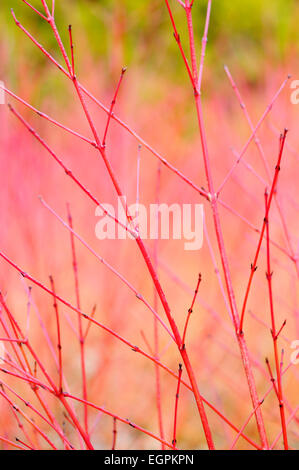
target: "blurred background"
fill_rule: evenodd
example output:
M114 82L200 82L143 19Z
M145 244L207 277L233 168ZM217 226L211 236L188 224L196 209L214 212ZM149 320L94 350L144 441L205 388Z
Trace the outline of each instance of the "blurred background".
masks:
M120 2L115 0L66 0L57 2L56 16L62 37L67 40L67 26L70 22L73 26L77 52L77 60L84 68L84 61L91 60L102 79L109 82L110 76L118 76L120 65L127 65L131 70L140 69L144 70L143 79L144 92L158 88L161 82L170 80L180 84L184 76L183 64L177 52L177 47L172 35L165 5L161 0L142 1L124 0ZM214 79L223 79L223 64L236 65L250 83L255 84L262 78L266 61L276 67L287 63L291 57L294 61L298 51L298 32L297 23L299 12L299 6L297 0L266 0L262 2L255 0L236 0L232 2L224 0L215 0L212 10L212 27L210 31L207 58L208 68ZM56 49L54 40L46 23L36 15L19 0L1 1L0 20L2 34L1 45L1 66L0 73L16 81L18 68L22 63L31 64L26 74L28 80L43 73L43 90L47 86L57 88L56 74L43 57L28 41L21 41L22 33L16 30L10 11L13 7L17 16L21 15L23 24L33 32L38 30L40 41L52 52ZM198 45L202 35L202 27L206 9L206 2L199 1L194 3L193 16ZM186 45L184 11L177 2L172 2L181 33L183 43ZM41 3L32 1L37 6Z
M166 8L163 0L104 0L56 0L56 23L68 52L68 25L72 23L78 79L109 108L122 66L128 67L114 111L158 152L199 186L206 186L192 90L174 39ZM76 302L69 232L39 203L38 194L42 197L66 220L66 202L70 203L76 231L143 294L151 305L157 305L154 290L143 262L132 241L100 241L95 238L95 208L5 106L0 106L0 157L0 248L24 269L48 286L50 273L55 279L57 290L63 298ZM224 71L224 64L228 65L239 87L253 123L257 122L288 74L298 80L299 34L298 29L299 5L297 0L215 0L213 4L203 83L204 111L215 186L219 187L252 132ZM201 392L240 429L252 410L246 382L223 290L217 246L209 205L205 203L207 231L203 248L198 252L185 252L181 241L159 241L157 268L175 319L182 331L200 271L203 278L189 332L188 344ZM0 78L10 90L65 125L90 138L91 134L71 84L15 25L10 12L11 7L23 25L59 62L63 61L48 24L20 0L2 0L0 7ZM279 134L286 126L290 129L278 190L282 210L287 222L288 241L277 206L273 205L271 226L275 303L278 326L288 320L280 346L285 348L285 366L290 362L291 342L299 338L299 302L298 279L290 251L298 254L298 128L299 106L291 105L289 80L258 134L272 175L276 164ZM155 366L92 325L86 344L88 399L159 434ZM240 164L223 191L222 197L229 210L221 207L220 212L237 301L240 309L264 214L264 190L269 181L260 153L252 142L244 158L247 165ZM154 348L155 325L151 314L126 287L79 243L76 242L82 310L89 314L97 304L95 318L149 352ZM100 201L115 204L116 197L103 164L94 148L43 120L12 98L7 98ZM265 364L266 355L273 362L273 348L269 326L270 318L265 270L266 258L263 246L247 314L247 337L259 394L263 397L271 384ZM29 337L52 376L57 379L55 322L51 298L33 287ZM107 142L107 153L130 203L135 203L138 142L116 123L112 121ZM80 397L82 392L79 346L76 315L60 305L64 369L71 391ZM178 448L207 448L191 394L182 388L178 426ZM0 288L14 314L26 331L27 325L28 283L0 261ZM161 173L160 200L167 203L194 203L203 202L191 188L163 166ZM290 446L298 449L298 365L288 369L284 382ZM140 190L142 204L150 204L157 196L158 163L156 157L142 146L141 151ZM161 371L161 400L165 439L171 442L176 380ZM90 409L89 418L92 440L96 448L111 448L113 423L111 418ZM118 428L117 449L158 448L160 444L122 423ZM263 406L269 440L273 443L281 429L277 399L272 390ZM208 414L218 448L229 448L237 434L209 409ZM176 372L181 358L163 330L159 331L158 357ZM18 428L10 406L1 398L0 436L25 438ZM57 400L42 392L66 434L77 448L82 445ZM195 0L193 10L194 27L199 58L207 1ZM184 49L188 51L185 16L180 4L171 1ZM101 136L106 125L106 114L88 99L88 105ZM29 387L5 376L12 387L38 407L38 403ZM37 422L58 447L63 447L56 433L34 415ZM47 448L47 444L27 424L26 429L35 446ZM257 443L259 438L253 418L246 428L246 434ZM253 449L244 439L239 439L235 448ZM83 406L75 404L77 415L83 420ZM42 12L41 2L32 0L32 4ZM154 254L155 246L150 240L146 246ZM283 448L280 435L275 448ZM164 320L160 304L156 308Z

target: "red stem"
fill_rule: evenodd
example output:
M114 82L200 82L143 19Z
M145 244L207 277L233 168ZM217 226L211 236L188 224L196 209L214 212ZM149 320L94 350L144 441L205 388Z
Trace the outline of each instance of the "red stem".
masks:
M174 19L168 0L165 0L166 5L168 10L171 22L173 27L174 33L174 37L177 43L185 65L187 71L192 84L194 90L196 90L196 81L195 81L191 70L187 59L181 43L180 36L178 33Z
M56 294L55 293L55 298L63 304L75 312L80 313L83 317L104 330L113 336L118 339L129 347L135 352L140 354L158 365L167 372L175 378L178 379L178 376L170 369L162 363L153 357L149 355L141 349L125 339L116 333L115 332L79 310L68 302ZM54 297L53 292L41 283L26 273L14 263L5 255L0 251L0 256L11 266L16 270L23 276L53 297ZM231 427L237 432L240 430L231 422L213 405L207 400L203 397L201 397L203 402L208 406ZM258 445L248 437L242 433L242 437L243 437L252 445L256 448L259 449ZM182 383L192 392L192 387L184 381L182 379Z
M180 390L182 374L182 366L183 365L179 364L179 368L178 381L176 393L175 402L174 419L173 434L173 438L172 443L174 448L176 448L177 440L176 435L177 437L177 419L178 409L178 405Z
M12 441L11 441L8 439L4 437L0 436L0 441L5 443L17 449L23 450L27 450L25 449L24 448L24 447L19 445Z
M206 191L194 184L189 178L184 175L155 150L130 127L117 116L113 113L111 117L143 146L151 153L166 167L175 174L182 180L196 191L202 196L208 199ZM25 34L40 50L54 65L70 79L73 80L72 75L59 64L44 48L23 26L17 19L12 9L13 18L16 24ZM110 110L86 89L81 83L77 81L78 85L84 94L87 96L108 115ZM65 127L65 130L88 142L94 146L97 146L95 142L90 141L77 133ZM62 128L64 127L50 118L49 121ZM5 91L21 101L24 101L14 95L5 88ZM41 117L46 118L46 114L40 113Z
M280 416L283 435L284 446L285 450L288 450L288 441L286 424L284 402L283 403L282 381L282 377L281 372L282 368L279 363L278 348L278 336L281 330L281 328L277 334L276 330L276 326L274 308L273 298L272 283L272 277L270 255L269 230L269 206L267 190L265 193L265 208L266 206L265 215L266 234L267 240L267 271L266 276L268 283L269 299L270 307L272 335L274 351L275 362L277 381L277 386L276 393L278 398L279 404ZM269 367L270 369L270 365L268 362ZM279 161L278 165L281 163Z
M143 302L144 304L153 314L173 340L175 340L171 332L159 315L157 313L155 309L153 309L147 301L127 279L108 263L105 259L100 256L67 224L42 198L40 198L41 202L45 208L51 212L71 234L79 240L87 249L91 253L106 267L118 277L135 295L137 299Z
M198 78L198 86L197 84L198 90L199 95L201 91L201 90L203 71L205 54L206 50L206 47L208 39L208 32L210 19L211 11L212 0L208 0L208 4L207 8L206 19L203 37L202 38L202 43L201 54L199 71Z
M261 231L256 252L253 263L251 265L251 271L243 303L242 308L241 318L239 328L239 334L242 335L243 333L243 325L247 302L254 274L257 268L257 263L265 231L266 227L266 223L269 213L273 196L277 183L283 151L287 133L287 129L285 129L283 135L281 135L279 153L274 176L267 204L266 212Z
M21 430L24 435L24 436L29 443L32 448L36 447L35 446L32 441L30 437L26 431L24 426L19 418L17 412L13 409L15 408L11 407L11 410L17 422L18 428L21 429ZM3 391L4 391L4 385L6 385L2 380L0 386Z
M217 196L221 192L224 187L234 171L242 159L248 149L250 144L256 137L257 132L261 126L265 119L272 109L275 102L285 87L290 77L289 75L284 81L272 99L270 103L266 108L264 112L253 131L250 137L239 154L237 159L232 167L229 171L221 185L217 191Z
M87 336L89 332L91 324L91 322L89 322L86 328L84 336L84 341L86 341ZM95 304L94 306L91 313L91 318L95 318L94 317L96 310L97 306Z
M217 196L215 195L207 144L206 134L203 122L203 115L202 111L201 98L199 94L195 94L195 101L202 148L205 171L207 180L209 193L218 246L222 264L232 315L234 325L238 342L251 396L256 418L258 429L263 447L268 449L268 443L261 411L258 406L259 402L254 378L250 362L248 349L243 335L238 334L238 329L239 321L237 308L232 284L230 271L228 263L218 209L217 200ZM193 73L196 78L197 75L194 38L193 32L191 8L186 6L186 13L188 28L191 56L193 57L192 61Z
M71 66L72 72L73 77L75 74L75 67L74 52L74 48L72 32L72 27L70 24L68 30L69 30L69 34L70 44L71 52L72 68Z
M72 256L72 260L74 276L75 284L76 299L76 303L78 310L81 310L80 299L79 285L78 266L75 245L75 241L73 229L73 222L69 204L67 204L67 208L68 220L71 231L70 232L70 236ZM82 323L82 318L80 314L78 314L78 328L80 347L81 370L82 380L82 394L85 401L87 401L87 382L86 375L85 352L85 344ZM85 404L84 409L84 418L85 430L88 435L88 408Z
M17 442L19 442L26 448L30 450L35 450L33 447L27 444L20 439L16 437L17 438L15 438Z
M288 227L280 203L280 201L277 195L277 193L275 190L274 196L275 202L278 210L282 225L285 236L289 250L291 259L295 264L298 278L299 276L299 260L296 259L294 251L292 247L291 239ZM250 128L253 133L254 131L254 126L251 119L245 103L237 86L227 66L225 69L233 89L236 95L240 105L243 111ZM265 153L259 138L258 139L257 134L254 140L259 153L265 168L269 182L271 179L271 175L268 163L265 156Z
M40 143L49 153L54 159L62 168L65 171L66 175L70 177L80 188L94 203L102 209L104 214L108 216L123 228L134 237L136 233L130 230L127 226L123 224L113 215L108 212L105 208L90 192L73 174L72 172L62 161L50 148L46 143L39 135L25 120L10 104L9 108L11 111L20 121L28 130Z
M173 329L174 335L176 339L180 339L175 323L171 316L170 310L167 303L157 277L155 271L152 266L149 258L147 254L143 245L142 241L137 239L137 242L145 260L158 292L165 311L171 325ZM187 362L186 368L194 390L195 397L197 401L200 413L203 419L204 408L200 406L201 398L198 391L194 375L190 365L188 366L189 361L183 349L181 353L183 358L185 362ZM59 34L57 38L60 47L65 58L67 66L69 66L69 62L66 55L64 54L64 50L61 41L59 43ZM51 25L56 36L58 34L53 20ZM89 116L88 112L85 112L88 120L92 128L92 123ZM84 104L78 92L81 103L84 109ZM188 1L188 8L190 5ZM87 111L87 108L84 110ZM115 181L114 183L116 188Z
M89 449L93 449L93 447L88 436L83 429L80 424L75 414L71 408L62 394L60 394L54 382L51 378L47 372L40 359L38 355L34 350L28 339L26 346L39 367L49 383L53 390L64 406L71 417L76 427L80 433L86 444ZM16 320L12 315L7 306L0 291L0 300L9 318L16 336L19 334L23 337L22 331ZM0 255L9 262L13 266L22 274L22 271L2 254ZM23 348L22 347L21 351L28 366L28 370L30 371L30 367ZM45 287L43 288L55 298L55 299L59 299L52 291ZM23 273L23 277L27 277L25 273ZM44 405L43 405L47 413L48 412Z
M36 13L42 18L46 21L47 21L47 17L44 15L38 10L34 7L26 0L21 0L28 6Z
M195 290L194 293L193 299L190 307L188 311L188 313L185 324L182 340L182 344L183 346L185 345L185 341L186 335L187 330L191 314L193 313L193 310L197 295L198 294L199 286L201 282L202 278L201 274L199 274L197 285Z
M134 423L128 419L123 418L109 411L102 407L98 406L93 403L87 401L86 404L91 407L101 412L106 415L116 419L116 420L128 425L135 429L140 431L158 441L162 443L162 441L166 447L172 448L172 445L168 442L164 440L163 440L158 436L151 432ZM77 401L82 403L86 402L84 400L78 397L68 394L65 393L64 395L69 398Z
M163 290L157 275L144 244L139 234L135 239L146 264L158 294L168 320L188 374L203 427L209 449L214 449L214 445L211 432L200 393L198 387L194 372L185 348L181 348L181 338L176 324L171 314L170 308L167 301ZM100 153L104 162L114 187L119 198L124 202L124 196L119 184L119 183L102 146L97 132L91 116L85 102L80 88L77 81L76 77L74 77L73 82L83 109L98 147ZM69 70L70 67L68 58L58 32L53 18L49 22L52 28L59 47L65 59L66 64ZM125 210L129 224L133 221L127 210Z
M56 317L57 335L57 346L58 350L59 366L59 390L61 394L63 392L63 388L62 384L63 380L62 361L62 349L61 338L60 323L58 307L55 296L56 294L54 281L52 276L50 276L51 290L52 288L54 303L53 305L54 307Z
M164 439L164 429L162 409L161 391L160 370L159 366L155 363L156 390L156 402L158 415L159 429L161 438ZM154 318L154 355L157 360L159 360L159 337L158 322L156 318ZM157 176L156 187L156 203L158 206L160 202L161 180L161 164L162 163L158 162ZM153 257L154 267L157 273L158 267L158 239L156 239L154 243L154 252ZM158 297L156 289L154 289L154 308L157 313L158 310ZM137 204L139 204L139 182L138 180L137 189L137 197L138 201ZM166 450L164 445L162 442L161 446L162 450ZM140 158L140 150L139 148L138 158ZM145 342L148 343L144 335ZM138 179L139 177L139 171L138 173Z
M115 450L116 446L117 432L117 420L114 416L113 421L113 435L112 450Z
M52 448L52 449L57 450L57 448L54 444L40 428L36 423L32 420L14 403L11 400L5 392L0 388L0 394L14 409L17 412L37 431Z
M121 74L113 97L111 104L104 134L102 141L102 146L105 147L106 147L106 139L110 123L113 112L113 110L115 106L117 98L120 88L124 75L126 71L126 67L122 68Z
M30 409L35 413L56 432L60 436L67 447L69 449L73 449L73 447L66 437L65 436L60 429L56 429L58 428L49 420L42 415L35 407L31 405L31 403L25 400L22 396L17 393L10 387L6 384L5 383L6 388L10 390L10 392L16 396L20 401L24 403L26 407ZM18 378L23 378L20 376L18 376ZM7 373L11 374L11 371ZM48 390L51 392L52 394L52 390Z
M233 450L237 443L241 434L241 432L243 432L254 414L256 413L257 409L256 407L251 413L241 428L238 434L234 440L230 448L230 450ZM263 403L264 400L262 400L258 405L259 408Z

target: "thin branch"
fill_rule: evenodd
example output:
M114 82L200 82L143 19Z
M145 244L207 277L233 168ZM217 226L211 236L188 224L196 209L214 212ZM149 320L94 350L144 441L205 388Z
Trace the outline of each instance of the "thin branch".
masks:
M248 348L244 337L238 334L238 328L239 318L228 260L224 240L217 202L218 195L214 190L214 185L207 141L207 137L204 122L201 95L195 92L194 96L203 157L205 172L208 185L208 189L214 223L215 230L219 252L221 259L226 286L234 325L243 365L247 380L253 406L255 413L256 421L263 448L268 449L268 442L263 417L261 411L258 407L259 400L256 386L250 362ZM193 32L192 15L190 4L188 9L186 3L186 17L188 28L189 39L192 62L191 60L193 76L197 76L196 56L194 36Z
M113 421L113 437L112 446L112 450L115 450L116 448L117 432L117 420L114 416Z
M80 424L74 412L65 399L63 395L60 394L54 382L49 375L43 364L40 359L39 355L35 351L28 340L27 340L26 347L31 355L34 359L53 390L53 392L59 399L71 417L77 429L80 433L86 444L87 448L93 449L93 447L88 436L83 429ZM11 313L5 302L3 296L0 291L0 301L4 308L8 316L11 323L16 336L24 337L22 331L18 323ZM8 259L10 258L5 257L6 261L12 266L25 278L29 279L29 277L13 263ZM25 353L24 348L20 348L29 371L31 370ZM52 297L56 299L58 298L51 290L44 286L43 285L43 289L47 291ZM53 421L51 414L43 402L41 400L41 403L53 423ZM0 254L1 258L6 255ZM39 285L37 283L32 281L34 284Z
M20 439L16 437L15 440L16 438L16 442L20 442L24 447L30 450L35 450L33 447L27 444Z
M245 154L250 144L256 136L257 132L261 126L265 119L272 109L275 102L285 87L291 76L288 76L283 82L279 89L276 93L272 99L270 103L266 108L264 112L250 136L240 153L236 161L227 174L222 183L217 191L218 196L230 178L232 174L238 165Z
M54 297L53 296L54 302L54 304L53 304L55 312L56 319L57 335L57 344L59 363L58 367L59 371L59 390L62 395L63 391L63 387L62 382L63 384L62 357L62 351L61 336L60 323L58 307L56 300L55 295L56 294L54 281L52 276L50 276L50 279L51 287Z
M58 450L56 446L54 444L48 437L35 422L31 419L14 403L12 401L4 391L0 389L0 394L14 409L17 412L38 432L50 446L54 450Z
M180 347L184 348L185 346L185 342L186 334L190 318L190 317L193 312L193 310L197 295L199 290L199 286L201 282L202 278L201 274L199 274L196 288L194 292L194 294L192 302L190 308L188 309L188 313L185 324L182 339L182 346Z
M36 13L42 18L46 21L48 21L48 18L45 16L38 10L34 7L26 0L21 0L28 6Z
M156 394L156 402L158 417L160 435L164 440L164 425L162 405L161 377L160 369L157 364L155 364ZM155 196L155 202L158 206L160 204L161 188L161 162L158 162L157 171L156 181ZM154 355L156 359L160 360L160 346L158 326L158 323L155 317L154 322ZM158 241L158 237L154 242L154 246L153 261L155 271L158 273L159 239ZM158 312L158 294L156 289L154 289L154 309ZM137 203L139 206L139 175L140 171L138 169L138 176ZM162 450L166 450L164 444L161 445ZM139 152L139 156L138 160L140 161L141 146ZM139 161L138 168L140 165Z
M197 86L199 94L201 93L202 80L204 64L205 55L206 51L206 47L208 40L208 34L209 26L211 11L212 0L208 0L208 3L206 17L204 32L202 40L201 56L200 60L200 64L198 76L198 86Z
M41 2L44 7L45 11L47 15L48 20L49 20L50 14L50 13L46 0L41 0Z
M299 409L299 405L298 405L289 417L287 422L287 426L289 425L294 418L296 418L296 414L298 413ZM282 435L282 431L280 431L274 440L270 448L270 450L274 449L275 446Z
M169 162L160 154L128 125L117 116L114 113L111 117L145 148L157 158L161 161L161 163L197 192L206 199L209 200L207 193L201 188L196 185L187 177ZM17 19L12 9L12 14L16 24L25 34L40 50L54 65L70 79L72 79L71 74L60 65L49 52L47 52L44 48L24 27ZM101 102L78 81L77 80L78 85L84 94L87 96L108 115L110 110ZM89 141L94 147L97 143Z
M1 436L0 437L0 441L5 443L6 444L7 444L17 449L23 450L27 450L24 447L19 445L12 441L11 441L5 437Z
M269 231L269 209L268 194L266 190L265 195L265 204L266 210L265 214L265 219L267 242L267 271L266 276L268 283L269 298L271 319L271 330L273 342L275 361L276 372L277 380L277 385L276 392L279 404L280 416L283 435L284 443L284 447L286 451L288 448L288 443L286 423L285 416L285 412L283 400L282 383L282 362L279 366L278 347L277 342L279 334L282 328L281 328L277 334L276 327L276 323L275 319L273 298L272 287L272 278L273 272L271 271L270 254ZM280 165L280 162L277 164ZM272 372L271 374L273 379Z
M89 191L73 174L72 172L46 143L32 127L25 120L10 104L9 108L11 111L27 129L39 142L62 168L65 172L66 175L70 177L89 198L98 206L102 209L104 214L108 216L134 237L138 235L128 227L121 222L102 205Z
M24 436L30 445L32 449L35 447L30 437L26 431L24 426L17 413L12 406L11 409L11 411L17 423L18 427L24 435ZM4 392L4 385L5 385L1 380L0 385L1 388ZM26 444L22 442L25 446L26 446Z
M30 321L31 305L32 301L31 294L32 289L30 286L28 289L28 293L27 310L27 316L26 333L26 338L29 338L30 325Z
M72 73L73 78L75 75L75 67L74 52L74 48L72 32L72 25L69 25L68 29L69 33L70 44L71 52L72 68L71 66Z
M294 251L292 246L291 239L287 223L282 210L279 199L275 191L274 197L276 205L278 210L287 244L290 252L290 255L295 264L297 272L297 276L299 277L299 260L296 259ZM234 80L227 66L225 66L225 71L228 77L232 87L235 93L247 121L252 132L254 131L254 126L249 114L248 110L235 81ZM265 153L260 140L256 134L254 140L257 148L262 161L269 181L271 181L271 174L270 170L269 165L266 159ZM286 143L287 148L290 146Z
M190 67L184 51L181 43L180 36L177 30L177 29L171 9L168 0L165 0L165 1L168 11L172 25L174 33L174 37L177 43L187 71L192 85L194 90L195 92L196 90L196 81L195 81ZM184 7L185 9L185 5L183 5Z
M249 279L242 307L242 311L241 316L239 327L239 334L243 335L243 325L247 302L254 274L257 268L257 263L267 223L267 220L269 213L273 196L277 183L280 167L282 157L287 133L287 129L285 129L283 135L281 135L279 153L274 176L267 204L266 212L262 227L254 260L251 265L251 270Z
M89 322L86 328L86 330L84 336L84 341L86 341L87 336L89 332L91 326L91 322ZM94 304L91 314L91 318L95 318L94 317L96 310L97 306L95 305Z
M158 436L150 431L134 423L130 420L119 416L109 411L102 407L98 406L93 403L89 402L86 402L87 405L111 417L116 419L116 420L128 425L134 429L139 431L160 442L163 442L165 446L171 448L173 447L170 443L165 440L163 440ZM79 402L84 403L84 400L77 397L69 394L65 394L65 398L66 397Z
M286 325L287 321L288 320L284 320L283 324L282 325L276 334L274 338L276 340L277 340L283 329Z
M138 145L137 160L137 168L136 187L136 214L135 218L137 219L136 230L138 233L139 229L139 214L140 194L140 172L141 152L141 145Z
M195 84L194 93L195 97L197 97L199 93L198 92L197 86L198 82L197 67L197 61L195 44L194 33L193 23L192 16L192 11L193 1L186 0L185 6L185 10L188 29L189 42L191 61L191 67L193 78L193 80Z
M22 402L25 406L31 410L39 417L58 434L68 449L75 449L72 445L61 430L56 425L56 424L47 419L40 411L29 402L26 400L8 385L6 383L2 382L9 391ZM50 388L49 392L52 393L52 391ZM18 376L19 379L22 376Z
M57 218L63 226L69 230L91 253L104 265L112 272L131 290L132 290L138 300L141 300L149 309L157 319L174 341L173 335L167 326L161 318L140 293L134 288L132 284L128 281L115 269L92 249L73 229L73 228L64 221L40 196L40 200L43 206ZM80 308L77 307L79 312Z
M71 134L72 135L77 137L87 143L88 143L94 147L96 147L96 146L95 142L82 135L75 131L60 123L46 114L40 111L36 108L31 105L8 89L0 84L0 89L4 90L7 94L11 96L19 102L29 109L30 109L40 117L44 119L53 124L59 128L63 129L66 132ZM7 105L11 108L13 107L9 104Z
M142 350L142 349L136 346L115 332L76 308L72 304L55 294L55 298L71 310L82 315L87 320L93 323L125 344L133 351L140 354L158 365L175 378L178 379L178 375L162 363ZM21 274L25 278L53 297L54 297L53 292L40 282L28 274L7 257L4 253L0 251L0 257L4 259L7 263ZM201 397L204 403L208 406L231 427L237 432L240 430L229 420L213 405L203 397ZM38 357L29 345L28 346L44 374L51 384L55 391L55 385L48 376ZM242 433L242 436L254 447L258 449L261 448L251 439ZM192 386L182 380L182 383L191 391L193 390ZM65 407L68 403L63 400ZM81 435L85 433L81 428ZM2 299L0 294L0 300ZM57 394L57 389L55 393Z
M240 430L230 447L230 450L233 450L235 447L237 443L242 432L243 432L253 416L254 416L258 408L263 404L264 400L262 400L257 406L250 414L242 426Z
M67 204L67 209L68 221L70 229L70 237L72 257L72 261L75 284L76 299L76 303L78 310L81 310L80 295L79 282L78 267L76 251L75 244L75 239L73 229L73 221L69 204ZM82 322L82 318L80 314L78 314L78 330L80 346L81 371L82 379L82 394L85 401L87 401L87 385L86 370L85 347L85 343L84 339ZM84 416L85 430L88 435L88 407L84 404Z
M145 344L151 355L155 357L155 354L150 344L148 339L147 339L146 335L142 329L140 332L141 336L144 341Z
M121 71L121 74L115 91L111 104L104 134L102 141L102 145L105 149L106 145L106 140L109 127L111 119L118 95L121 85L124 75L127 69L126 67L123 67Z
M178 406L180 391L181 382L182 372L182 364L179 364L179 368L178 381L175 399L174 421L173 432L173 437L172 444L174 449L176 448L177 440L177 420L178 410Z
M274 377L270 363L268 358L265 359L265 360L270 377L270 379L273 385L273 388L278 399L279 401L279 393L277 388L276 381Z

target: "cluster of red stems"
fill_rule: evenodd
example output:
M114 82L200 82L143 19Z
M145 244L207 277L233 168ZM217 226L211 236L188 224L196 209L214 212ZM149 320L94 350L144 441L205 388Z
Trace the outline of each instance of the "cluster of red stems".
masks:
M130 282L121 275L107 262L90 248L87 243L74 231L70 209L67 221L62 220L52 208L41 198L42 204L55 215L70 233L73 258L73 267L76 289L76 306L56 294L54 278L50 277L50 288L38 281L0 251L0 257L31 283L53 297L56 318L58 350L55 356L58 373L58 381L49 375L45 366L11 311L3 295L0 293L1 312L0 320L4 336L1 340L7 347L1 368L2 372L28 384L41 406L42 412L25 399L1 379L0 394L12 409L16 419L24 435L24 440L12 441L0 435L2 442L19 449L35 449L35 445L21 423L20 417L30 424L50 448L57 449L52 440L21 407L16 405L12 397L18 398L25 407L40 417L60 438L64 449L75 449L48 405L41 391L46 391L57 399L64 408L66 418L79 436L82 448L93 449L90 433L88 410L92 408L111 417L113 422L112 449L117 447L117 422L125 423L159 442L163 448L177 449L177 423L180 390L182 386L190 390L195 400L208 448L215 449L213 434L206 412L206 407L210 408L219 418L236 432L236 437L231 446L232 450L241 437L254 449L272 449L282 435L285 450L289 448L282 380L283 375L291 365L283 369L283 355L279 349L279 336L285 324L277 327L275 320L271 280L270 245L269 224L269 217L272 200L280 207L276 189L287 133L287 129L280 135L277 163L273 172L268 167L257 132L289 79L284 81L255 127L228 68L225 69L251 129L251 135L218 190L214 186L202 109L201 88L212 0L208 2L201 52L198 64L192 19L192 7L195 0L177 0L186 13L190 54L190 60L186 56L169 1L165 0L175 39L186 68L193 90L207 184L207 190L197 186L156 151L114 113L114 108L125 71L123 67L110 108L106 108L96 97L83 86L77 78L72 30L69 25L70 58L62 41L55 23L55 0L49 8L45 0L41 0L44 11L40 12L25 0L21 0L47 23L52 30L64 61L63 66L27 31L12 12L16 24L47 58L56 67L69 79L76 92L93 136L92 140L67 127L34 107L5 87L6 93L47 121L95 148L103 161L118 196L124 201L124 193L106 154L106 139L111 121L114 120L159 160L162 165L188 185L209 203L212 213L232 321L252 401L252 413L239 429L214 405L202 396L198 379L191 364L185 339L188 325L201 280L199 276L193 300L188 312L183 334L180 333L157 275L155 264L133 223L133 219L126 208L128 223L127 229L133 234L153 283L156 294L155 304L153 308ZM155 365L156 376L157 407L159 415L159 434L155 433L88 400L88 390L86 377L85 350L86 339L92 323ZM95 319L95 310L89 315L81 310L75 240L79 240L101 262L134 292L138 300L142 301L155 317L156 335L159 324L165 329L178 349L181 359L178 372L172 370L159 360L155 352L149 354ZM267 172L268 180L265 192L265 215L258 233L259 238L245 293L241 311L237 309L219 213L219 204L227 208L219 195L246 152L251 142L255 142ZM270 376L270 388L262 399L258 395L246 340L245 316L247 303L262 244L265 239L267 250L267 275L275 365L275 373L271 370L270 361L266 361ZM82 393L80 397L71 395L63 369L62 343L60 324L59 303L78 314L78 334L81 351ZM160 380L159 375L161 368L177 380L177 391L174 400L174 419L172 440L167 440L164 432L159 398ZM122 225L120 221L105 210L98 199L90 192L16 109L9 105L11 111L80 189L92 203L103 208L106 215L113 217L116 223ZM269 443L265 429L262 407L263 402L273 389L276 393L280 415L281 431L273 443ZM89 110L87 97L107 114L107 122L101 138ZM288 254L294 263L299 276L299 265L291 246L289 233L282 211L279 211L289 245ZM246 435L246 428L251 418L255 418L259 439L258 443ZM84 423L80 422L73 405L75 401L80 402L84 408ZM156 311L160 300L167 319L167 325ZM36 378L38 368L44 380ZM187 378L181 378L184 370ZM28 293L30 306L30 286Z

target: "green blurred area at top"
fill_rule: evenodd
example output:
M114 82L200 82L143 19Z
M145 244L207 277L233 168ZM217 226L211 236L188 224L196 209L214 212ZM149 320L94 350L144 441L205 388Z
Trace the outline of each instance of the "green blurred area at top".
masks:
M73 27L78 68L84 64L84 60L87 56L103 66L105 75L113 74L124 65L141 68L149 73L151 77L163 77L181 82L184 72L184 66L175 41L164 0L56 0L56 22L64 41L68 46L68 34L67 27L71 23ZM299 0L213 0L207 55L207 65L217 77L223 70L223 64L236 65L252 83L257 80L265 62L270 62L275 65L288 59L298 51L299 37L297 21L299 17ZM40 18L21 0L1 0L0 8L1 46L0 50L1 58L0 73L17 81L16 63L22 62L30 66L32 76L47 67L45 59L40 52L23 34L16 26L9 10L13 8L19 20L55 57L59 57L54 39L48 24ZM193 10L194 27L198 45L200 48L207 4L207 0L195 0ZM188 51L186 24L184 10L176 0L170 0L184 47ZM31 4L42 11L42 3L37 0L32 0Z

